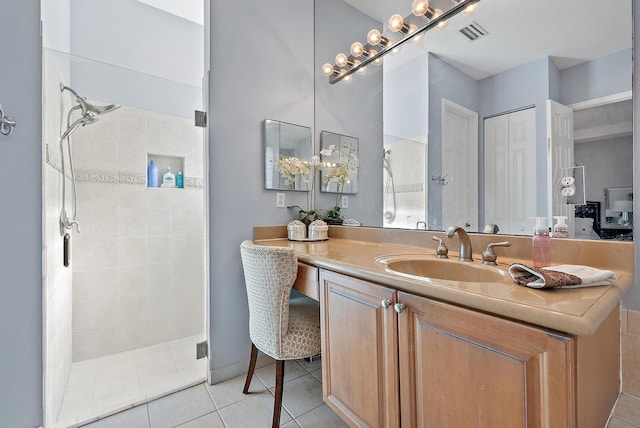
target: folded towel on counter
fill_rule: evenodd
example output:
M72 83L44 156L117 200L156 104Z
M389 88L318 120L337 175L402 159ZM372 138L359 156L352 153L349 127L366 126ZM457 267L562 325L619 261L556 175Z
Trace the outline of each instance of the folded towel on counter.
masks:
M602 270L587 266L575 265L560 265L547 268L535 268L527 266L523 264L516 263L509 266L508 271L515 283L532 288L576 288L598 286L612 284L618 279L614 272L607 270Z

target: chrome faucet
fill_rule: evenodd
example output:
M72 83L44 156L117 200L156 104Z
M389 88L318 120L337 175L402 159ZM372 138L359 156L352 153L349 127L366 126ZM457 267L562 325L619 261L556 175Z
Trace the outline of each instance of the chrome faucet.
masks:
M466 232L462 227L456 226L450 226L445 232L445 236L448 238L452 238L457 232L459 239L459 260L462 261L469 262L473 261L472 252L472 248L470 240Z

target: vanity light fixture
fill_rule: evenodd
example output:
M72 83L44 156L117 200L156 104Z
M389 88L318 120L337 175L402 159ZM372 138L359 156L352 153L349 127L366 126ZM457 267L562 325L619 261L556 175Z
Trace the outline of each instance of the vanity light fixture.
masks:
M334 84L342 80L348 80L353 73L362 74L365 67L369 64L378 65L382 64L382 57L389 53L397 53L401 45L408 41L418 41L430 29L440 30L446 27L448 20L459 13L468 15L475 11L480 0L452 0L453 6L445 11L430 7L428 0L413 0L411 7L412 13L404 18L398 14L392 15L388 22L389 32L400 33L401 39L393 41L377 29L371 29L367 35L367 45L355 41L351 46L350 57L340 52L335 59L335 66L327 63L322 66L322 72L329 77L329 83Z

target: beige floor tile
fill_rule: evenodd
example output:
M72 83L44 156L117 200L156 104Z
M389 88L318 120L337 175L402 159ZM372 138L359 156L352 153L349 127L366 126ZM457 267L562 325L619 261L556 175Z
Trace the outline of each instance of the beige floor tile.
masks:
M296 360L285 361L284 383L287 382L307 374L307 371L298 364ZM269 388L273 388L275 385L275 363L264 367L255 371L253 375L258 375L261 381Z
M296 360L297 363L304 368L307 372L311 373L321 369L322 365L322 361L321 361L320 357L314 357L314 359L310 362L305 361L304 359Z
M217 412L213 412L208 414L188 422L182 425L179 425L179 428L225 428L221 418Z
M242 391L246 377L245 375L238 376L229 380L213 385L209 385L204 383L218 410L230 405L246 399L256 394L264 392L267 388L258 377L254 375L249 390L249 394L243 394Z
M300 428L300 426L295 420L291 420L291 421L281 425L282 428Z
M640 399L623 393L619 398L615 407L613 415L614 418L632 425L633 426L639 426L640 418Z
M323 405L322 394L322 384L316 378L309 374L285 383L283 393L283 405L288 412L295 418L296 418L322 405ZM271 392L274 393L273 389Z
M333 428L348 427L348 425L343 421L325 404L296 419L301 428L325 428L329 427Z
M149 413L151 424L154 428L171 428L198 418L214 411L215 409L214 405L204 386L201 384L185 390L153 401L148 404Z
M632 425L626 422L621 420L614 417L612 417L608 424L606 428L637 428L637 426L636 425Z
M245 428L249 427L256 428L267 428L271 427L273 414L274 398L268 391L256 394L252 394L249 398L220 409L219 413L224 423L226 428ZM280 424L281 426L287 423L292 419L285 409L282 409Z

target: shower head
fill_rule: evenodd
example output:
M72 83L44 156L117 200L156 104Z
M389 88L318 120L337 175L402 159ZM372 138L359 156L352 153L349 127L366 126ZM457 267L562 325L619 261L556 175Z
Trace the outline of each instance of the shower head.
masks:
M79 104L75 108L79 107L82 111L82 115L85 116L89 113L92 113L96 115L100 115L108 113L122 107L117 104L112 104L101 106L88 102L86 98L82 97L69 87L65 86L61 83L60 88L61 92L67 90L73 94L76 98L76 102Z
M96 115L89 111L86 115L84 115L78 119L72 124L68 127L66 131L61 135L61 140L63 140L71 135L80 125L85 126L89 124L95 123L98 119Z

